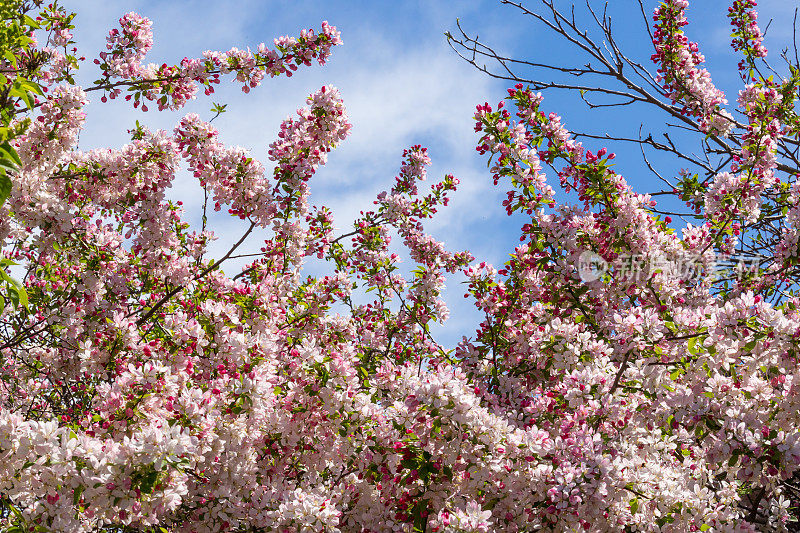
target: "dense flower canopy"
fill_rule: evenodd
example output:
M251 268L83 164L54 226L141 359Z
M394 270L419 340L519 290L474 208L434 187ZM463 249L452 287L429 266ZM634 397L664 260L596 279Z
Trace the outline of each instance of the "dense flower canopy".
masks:
M96 59L101 78L85 89L74 83L73 14L13 1L3 68L4 168L12 187L0 211L4 306L0 318L0 527L5 531L136 531L159 532L278 531L786 531L793 500L784 483L800 466L799 301L792 293L799 255L800 184L779 166L779 142L800 135L796 106L800 71L783 80L759 77L751 69L766 54L753 0L736 0L729 11L744 84L733 110L705 68L697 45L684 36L686 0L666 0L655 10L653 40L664 96L681 109L700 134L738 142L738 154L706 184L686 179L677 194L705 216L705 223L676 229L653 211L654 198L636 192L609 165L615 154L584 147L533 90L518 84L499 105L478 105L475 126L495 184L508 190L505 208L523 221L519 245L500 269L438 243L424 228L459 185L452 175L420 191L430 159L421 145L406 149L395 182L342 234L336 234L331 211L309 205L311 179L351 128L338 90L322 86L283 124L269 151L273 172L243 149L224 145L213 125L189 113L170 132L133 128L130 143L119 149L77 150L89 90L162 110L177 110L229 76L247 93L269 78L325 62L341 37L328 23L250 50L210 51L174 65L146 63L153 40L151 21L133 12L123 16ZM193 172L215 208L243 221L243 234L222 257L208 257L212 231L191 229L181 206L164 195L180 167ZM448 350L435 341L429 327L449 314L440 296L447 272L467 274L468 296L485 316L473 337ZM779 212L777 238L762 240L763 262L723 280L712 265L756 238L752 228ZM256 230L269 234L254 262L233 273L222 269ZM306 276L303 263L312 256L329 264L329 275ZM392 236L407 249L414 268L401 271ZM563 191L577 193L578 204L562 203ZM584 269L588 256L601 268Z

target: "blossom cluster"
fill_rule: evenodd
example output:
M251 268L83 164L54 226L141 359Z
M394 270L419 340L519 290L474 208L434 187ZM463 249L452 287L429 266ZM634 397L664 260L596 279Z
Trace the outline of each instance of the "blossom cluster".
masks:
M700 66L703 56L683 35L685 0L668 0L656 12L656 37L665 88L708 133L737 128L730 163L695 190L705 222L674 231L650 195L637 193L612 165L615 154L580 143L540 94L518 83L498 105L480 104L474 116L478 152L488 157L491 178L506 191L505 210L521 222L519 244L498 268L451 250L428 230L460 183L450 174L423 190L431 157L421 145L404 149L398 176L345 233L338 234L330 209L309 205L313 176L352 128L338 90L324 85L284 122L268 150L272 173L244 149L225 145L215 128L195 114L184 115L171 131L131 130L131 141L121 148L81 151L75 146L85 118L86 92L43 74L46 92L29 129L14 140L22 165L0 217L2 279L21 273L24 298L4 295L0 318L0 529L12 531L148 531L200 533L259 531L471 532L508 531L785 531L796 500L783 484L800 470L800 391L797 382L800 300L775 303L774 284L793 279L800 243L800 185L782 180L779 145L796 132L794 83L749 80L737 102L748 123L715 125L724 101ZM325 58L339 37L332 27L276 40L276 51L210 53L173 68L142 65L153 39L149 19L129 13L109 36L99 87L158 100L161 108L177 107L229 71L249 90L264 79ZM166 191L183 168L199 179L213 207L244 227L242 237L218 257L210 258L211 231L193 228L180 202L169 201ZM727 286L715 279L712 265L770 211L787 213L766 263ZM474 334L453 347L439 345L430 326L449 317L443 294L447 274L464 273L468 298L481 312ZM580 269L587 256L615 266L632 257L652 267L639 275L616 266L588 279ZM258 252L244 253L253 234L265 238ZM693 276L662 265L692 263ZM231 266L237 254L254 258L244 268ZM317 275L307 273L310 256L323 265Z
M547 492L569 500L565 506L549 506L536 525L558 524L557 529L612 530L626 526L652 531L680 522L688 530L753 531L753 527L735 502L742 491L758 485L770 497L759 502L771 525L781 530L787 520L788 498L778 483L795 473L796 440L785 438L793 422L774 423L773 415L792 417L795 395L784 388L792 373L786 362L799 331L794 312L768 305L760 295L741 289L725 299L714 295L710 251L728 252L730 240L718 240L722 228L734 236L759 217L762 192L780 185L776 171L776 147L784 130L783 90L765 83L744 89L738 103L750 122L742 135L742 151L733 158L729 171L718 174L707 194L707 225L686 227L681 240L649 210L656 204L647 196L633 193L625 181L609 168L604 148L594 154L573 140L557 115L541 111L542 97L518 85L507 98L516 106L516 124L502 102L495 111L487 104L478 107L476 130L485 133L478 148L495 156L494 179L510 176L509 213L518 209L532 216L522 229L522 243L500 271L484 263L467 271L476 305L487 315L476 338L459 346L459 358L476 383L483 383L483 398L507 412L525 412L543 400L549 404L546 416L541 410L524 421L552 431L550 439L597 442L594 457L603 459L602 482L589 476L585 455L576 454L552 460L555 479L571 479L566 472L581 471L581 489L551 485ZM555 205L523 186L514 152L538 145L537 168L547 164L557 172L564 190L575 190L584 206ZM681 262L690 257L699 268L690 280L669 269L653 269L644 276L629 276L624 269L614 269L578 283L580 258L590 251L610 265L625 256ZM763 288L772 279L767 272L756 272ZM643 456L652 444L667 453ZM586 496L598 494L604 498L589 505ZM713 478L717 481L711 488L703 480ZM775 260L786 256L778 249Z
M741 60L738 68L743 71L748 63L753 64L754 59L766 57L767 50L763 43L763 35L757 23L758 15L756 10L757 4L756 0L735 0L728 10L728 16L734 29L734 38L731 43L734 50L741 52L745 55L745 59Z
M681 28L688 24L685 13L689 4L687 0L666 0L655 11L653 17L655 24L653 32L653 44L656 50L651 59L659 64L658 80L674 103L681 103L683 112L698 119L702 132L726 136L733 126L733 116L722 107L727 101L723 93L713 84L709 71L701 66L705 60L696 43L689 41Z
M142 64L153 43L152 22L136 13L128 13L119 20L120 29L113 29L108 33L106 49L95 61L102 70L102 78L96 82L97 87L107 90L108 97L113 99L122 95L122 87L127 87L130 92L125 98L134 100L134 108L141 104L144 111L149 110L144 100L155 101L159 109L179 109L196 96L201 84L207 96L214 92L213 84L219 84L221 75L233 73L245 93L258 86L266 76L292 75L301 65L309 66L314 58L322 65L330 55L331 47L341 44L340 34L336 28L323 21L319 34L311 29L303 30L298 38L285 36L274 40L275 49L270 49L262 42L255 51L233 48L226 52L205 51L202 58L185 58L177 65Z

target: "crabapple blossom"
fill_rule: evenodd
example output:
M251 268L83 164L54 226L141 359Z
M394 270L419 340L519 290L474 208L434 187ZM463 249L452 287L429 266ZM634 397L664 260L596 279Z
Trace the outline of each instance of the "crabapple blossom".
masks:
M308 96L267 147L273 171L243 148L225 145L215 127L194 112L178 118L168 132L137 126L122 148L78 150L90 90L115 98L127 87L135 108L155 100L158 110L176 110L230 74L247 92L271 77L325 61L341 38L331 25L274 40L274 49L211 51L173 66L144 64L154 38L152 21L132 12L122 17L99 58L101 80L83 89L66 78L79 59L47 50L36 79L44 89L37 103L14 115L20 133L11 139L21 161L8 200L0 209L3 281L22 273L21 289L2 297L0 340L0 529L11 531L160 531L194 533L237 531L481 532L498 531L785 531L798 502L788 483L800 467L800 391L797 380L800 303L793 289L800 247L800 185L785 169L784 141L799 133L795 110L800 73L782 82L750 75L737 100L741 124L723 109L725 95L712 84L698 47L685 36L687 1L666 0L655 11L654 38L664 96L686 113L702 136L729 136L731 159L701 184L684 172L685 191L675 191L704 217L676 230L656 212L656 196L639 193L611 165L616 155L579 140L534 89L518 83L498 105L480 104L474 114L478 153L488 157L491 180L505 191L504 209L520 225L518 244L500 267L448 248L429 231L429 223L448 203L460 181L450 174L425 187L430 156L419 144L404 149L397 178L340 234L330 209L309 205L313 176L352 129L340 93L327 84ZM218 257L211 257L212 230L192 227L181 203L165 194L182 168L196 177L216 211L242 225L242 236ZM462 272L468 299L482 314L473 335L450 347L440 345L430 327L450 314L442 296L448 275ZM728 13L736 31L732 47L751 65L766 54L752 0L736 0ZM744 275L717 276L715 261L764 238L766 223L775 224L767 263ZM45 15L53 32L41 47L33 40L15 53L28 60L46 47L71 45L71 15L51 5ZM581 262L588 252L607 264L593 279L581 278ZM325 273L308 275L308 258L323 262ZM234 267L234 257L251 257L245 266ZM412 264L402 265L400 246Z
M699 119L700 131L726 136L733 126L731 114L722 107L727 101L722 92L713 85L709 71L701 67L705 60L697 44L688 40L681 28L688 24L685 12L690 3L686 0L669 0L661 3L654 13L653 18L656 23L653 32L653 42L656 51L652 58L659 63L658 78L671 100L682 103L684 112Z

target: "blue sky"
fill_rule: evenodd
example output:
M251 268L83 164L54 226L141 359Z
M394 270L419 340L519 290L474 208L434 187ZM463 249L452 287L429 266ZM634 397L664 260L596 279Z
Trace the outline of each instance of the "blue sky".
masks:
M76 39L88 59L79 80L87 84L98 77L91 60L103 49L107 32L128 11L138 12L154 21L155 45L149 61L175 63L185 56L197 57L205 50L253 47L281 35L295 35L303 28L317 28L324 19L341 30L344 45L335 48L328 66L305 68L293 77L270 80L246 96L237 85L223 82L213 98L202 97L179 113L140 112L121 102L89 104L87 126L80 139L80 148L118 147L128 140L126 131L138 120L149 127L171 130L185 112L196 112L208 120L212 101L228 104L228 111L214 122L225 142L251 149L255 157L265 162L268 144L274 139L281 120L304 103L305 96L327 83L340 88L353 126L352 134L329 158L329 164L318 172L312 183L314 203L332 207L338 227L345 231L358 211L370 208L377 193L392 186L404 148L416 143L428 146L433 165L428 172L430 182L449 172L461 179L461 189L429 230L452 249L470 249L476 257L500 265L516 244L520 220L508 220L502 208L503 189L493 188L484 157L476 155L472 115L477 104L502 100L509 82L494 80L467 65L449 48L443 35L446 30L455 31L455 20L503 53L547 63L578 65L582 60L573 50L514 9L489 0L439 1L275 1L253 0L220 2L178 0L142 1L124 0L104 1L65 1L66 6L78 12ZM729 52L727 2L702 0L691 4L688 37L700 42L713 77L734 103L738 88L734 74L737 59ZM643 121L653 132L661 129L664 117L641 110L615 110L590 114L575 96L547 94L544 107L562 115L568 127L635 133ZM645 36L637 4L631 0L612 1L620 43L647 65L652 49ZM449 284L446 300L451 304L452 318L438 337L450 347L463 335L471 335L478 318L462 299L463 289L456 281ZM790 40L792 15L797 2L772 0L760 2L761 21L775 18L766 40L772 56ZM660 188L646 172L636 150L614 147L618 155L617 170L639 189L651 191ZM188 211L197 210L202 200L201 188L187 175L180 175L170 195L185 202ZM241 234L241 224L224 216L213 219L212 226L219 237L216 249L223 250ZM678 169L663 160L665 175L674 176ZM648 15L657 3L646 2ZM595 150L602 145L592 142L584 143Z

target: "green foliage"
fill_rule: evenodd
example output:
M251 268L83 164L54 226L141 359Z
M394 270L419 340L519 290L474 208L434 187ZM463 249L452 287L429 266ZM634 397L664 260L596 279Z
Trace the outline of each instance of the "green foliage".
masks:
M44 95L40 86L32 80L36 79L42 66L48 60L44 55L32 53L31 48L34 43L32 35L36 30L49 29L50 17L43 12L36 16L44 23L37 22L29 13L41 5L41 1L4 0L0 5L0 79L0 206L7 200L12 190L14 178L17 174L22 163L13 145L14 139L25 132L30 123L30 118L20 116L31 112L37 107L37 97ZM3 308L10 304L17 308L28 309L28 295L22 284L10 275L9 268L16 263L3 258L0 262L0 306ZM49 8L55 11L55 3Z
M17 264L7 258L0 261L0 286L2 286L2 291L0 294L2 301L0 305L3 309L9 302L16 308L28 308L28 295L21 283L15 279L7 272L7 267Z
M34 43L30 34L42 26L28 14L34 5L20 0L6 0L0 4L0 91L0 204L4 203L10 194L13 176L17 173L21 162L11 142L14 138L22 133L27 126L27 121L12 123L17 115L23 111L32 111L36 105L36 97L44 94L39 85L30 80L37 72L44 58L34 54L22 61L23 53ZM20 103L24 103L24 108L20 109Z

